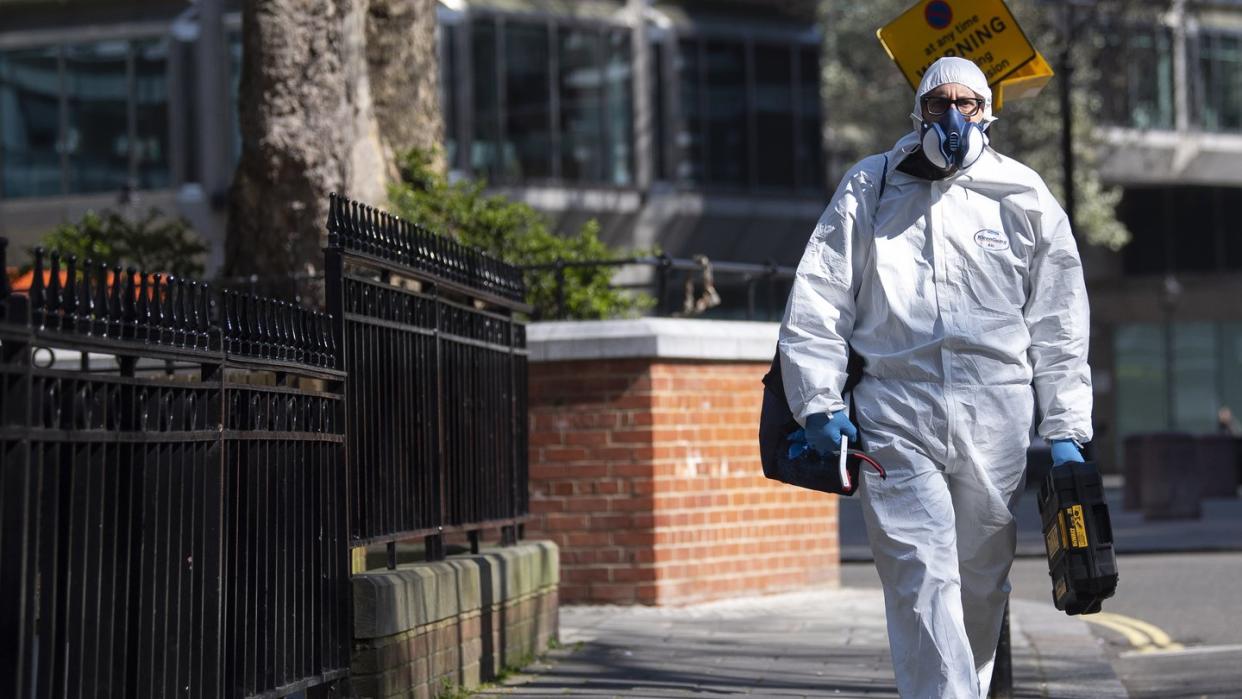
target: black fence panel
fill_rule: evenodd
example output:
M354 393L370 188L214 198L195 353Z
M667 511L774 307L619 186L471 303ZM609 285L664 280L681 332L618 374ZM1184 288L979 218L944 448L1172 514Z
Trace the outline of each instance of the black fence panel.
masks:
M429 557L444 556L443 533L501 527L504 542L514 542L527 515L526 343L520 271L381 212L333 197L325 278L330 315L253 294L214 290L200 282L36 253L31 288L16 294L0 275L0 630L0 697L277 697L347 676L352 637L349 583L351 546L425 536Z
M528 514L525 400L527 363L524 324L514 316L529 309L523 304L524 286L520 270L408 222L343 198L332 196L328 223L329 245L326 256L327 309L336 320L334 336L340 347L338 368L348 373L346 441L350 475L350 534L355 545L427 536L429 557L442 554L439 536L447 531L475 531L487 527L504 527L506 542L515 539L517 528Z
M197 282L87 264L36 254L32 287L23 295L0 285L0 453L0 682L0 696L228 697L274 695L333 680L347 673L350 639L343 419L344 375L338 371L327 316L269 299L218 294Z

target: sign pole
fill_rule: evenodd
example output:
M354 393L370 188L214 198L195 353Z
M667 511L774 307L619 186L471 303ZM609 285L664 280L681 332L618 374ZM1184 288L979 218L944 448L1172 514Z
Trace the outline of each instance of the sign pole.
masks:
M1062 126L1062 135L1063 191L1065 212L1072 232L1077 236L1076 215L1076 202L1074 182L1075 161L1073 138L1072 78L1073 72L1072 53L1075 31L1075 6L1073 2L1063 2L1064 30L1062 34L1065 42L1061 54L1060 106Z

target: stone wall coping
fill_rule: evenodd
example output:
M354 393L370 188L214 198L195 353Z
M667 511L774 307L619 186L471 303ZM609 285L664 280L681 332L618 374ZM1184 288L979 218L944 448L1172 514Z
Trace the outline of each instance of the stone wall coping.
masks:
M510 547L486 549L475 555L454 556L442 561L404 564L393 570L373 570L351 576L354 604L354 637L359 640L389 636L475 610L496 605L557 586L559 582L559 550L552 541L529 541Z
M560 321L531 323L526 330L530 362L633 358L674 359L700 359L720 361L745 361L770 362L775 352L780 324L764 322L666 318L641 318L633 319L598 321Z

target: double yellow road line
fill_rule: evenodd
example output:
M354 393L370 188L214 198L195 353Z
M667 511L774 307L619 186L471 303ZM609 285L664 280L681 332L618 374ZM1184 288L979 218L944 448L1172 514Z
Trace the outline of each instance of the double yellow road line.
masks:
M1081 617L1084 621L1115 631L1125 637L1133 647L1132 652L1147 653L1182 650L1185 646L1176 642L1165 632L1154 625L1136 618L1110 612L1101 612L1094 614L1088 614Z

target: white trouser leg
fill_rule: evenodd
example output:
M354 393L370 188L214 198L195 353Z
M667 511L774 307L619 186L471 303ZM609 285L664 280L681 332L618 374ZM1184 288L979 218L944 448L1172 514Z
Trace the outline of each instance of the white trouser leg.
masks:
M987 696L1005 605L1009 595L1008 574L1012 563L1016 538L1016 527L1011 516L1006 524L996 527L994 523L985 521L988 504L970 496L977 493L979 482L958 475L949 478L957 518L956 522L961 590L965 626L980 681L980 696Z
M1031 402L1029 388L1004 386L977 389L970 392L968 398L954 401L957 413L966 413L954 440L955 461L950 465L948 481L956 517L956 531L965 625L980 678L981 694L987 696L1005 605L1011 589L1008 580L1016 544L1016 524L1014 512L1023 489L1028 438L1024 427L1030 424ZM975 419L979 411L1002 412L1013 417L1016 429L1006 435L979 428L981 421Z
M884 591L889 640L899 692L906 699L956 699L979 696L979 685L975 662L965 629L953 503L945 475L932 460L902 438L873 433L868 436L868 449L886 468L889 479L882 481L869 472L861 495L871 546Z

